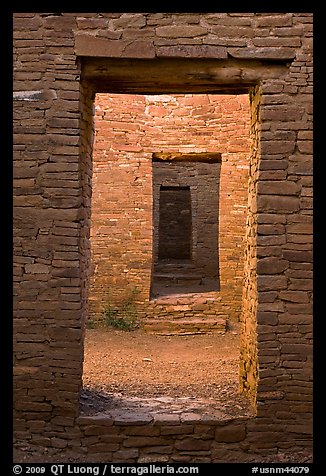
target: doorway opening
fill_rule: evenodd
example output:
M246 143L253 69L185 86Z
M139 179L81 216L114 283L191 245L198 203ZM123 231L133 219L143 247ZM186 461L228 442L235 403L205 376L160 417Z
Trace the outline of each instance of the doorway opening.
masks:
M119 83L89 81L84 74L85 84L91 85L91 91L100 90L99 96L109 92L111 105L117 100L107 116L100 104L95 105L95 117L109 118L117 123L108 125L107 129L110 145L108 149L104 143L108 136L99 140L97 151L102 151L104 155L96 155L96 147L93 156L93 192L91 238L93 252L95 241L101 242L100 255L92 254L93 264L92 269L98 270L105 265L106 269L100 286L91 279L90 293L88 301L91 317L102 293L110 290L110 300L118 309L122 291L130 283L140 291L136 302L142 322L153 316L157 322L164 323L164 316L171 316L174 323L190 318L191 324L200 316L205 324L216 316L231 323L235 339L238 357L235 362L234 397L238 398L239 359L242 387L247 391L245 382L249 382L250 390L255 395L255 380L247 377L255 374L254 360L245 366L246 354L253 355L256 341L254 334L241 340L240 358L238 325L241 312L246 323L255 319L254 302L255 288L251 285L250 306L242 302L242 284L252 280L255 264L250 262L253 253L244 253L245 246L255 247L254 233L251 233L251 242L246 241L246 223L251 228L253 220L247 218L249 163L258 159L257 146L259 127L253 127L252 119L257 120L255 114L259 100L249 106L248 85L233 88L233 95L228 88L220 98L216 91L210 94L202 86L190 92L172 91L156 83L151 92L140 86L137 91L120 89ZM195 152L210 153L220 149L224 155L221 168L219 214L219 228L226 231L218 234L218 250L220 290L204 297L194 294L191 301L183 302L178 296L173 304L150 302L151 277L153 272L153 196L152 189L154 144L156 151L171 151L179 153ZM245 98L246 117L243 123L236 120L230 121L228 126L220 127L220 135L208 129L208 125L216 127L223 114L215 115L211 108L218 102L226 108L227 113L225 117L233 111L244 112L237 105L237 100ZM205 145L199 146L194 140L179 142L176 132L186 117L199 120L196 128L191 131L192 137L205 139ZM172 129L168 126L161 128L165 119L166 103L179 105L180 100L184 100L184 106L192 108L190 116L181 108L174 115L174 139L166 133ZM93 362L94 354L88 344L86 331L83 382L88 383L87 367L87 356L89 351ZM96 183L100 186L101 173L106 174L110 182L95 198ZM221 397L223 393L216 373L212 370L210 375L217 385L213 386ZM112 209L106 217L102 205L107 203L107 193L111 198ZM217 135L222 141L222 131L228 137L221 146L213 142ZM240 123L246 131L245 138L236 136ZM192 236L190 256L193 260L194 235L194 223L192 219ZM118 373L120 382L126 360L124 356ZM170 384L166 384L161 389L159 398L163 398ZM148 113L155 111L155 121L148 123ZM195 337L206 335L201 331L186 333ZM111 336L118 335L120 331L106 329ZM154 362L152 357L142 356L143 362ZM113 367L106 365L106 375L113 373ZM240 177L241 187L236 187L233 180ZM174 370L170 374L176 383L178 376ZM230 226L230 219L233 224L239 220L240 228ZM134 383L141 380L140 375L134 375ZM249 186L249 192L254 198L255 190ZM102 222L95 219L97 209ZM193 355L191 366L199 360ZM126 239L122 247L118 237ZM215 342L212 349L220 348L219 343ZM124 143L123 151L116 141ZM111 382L108 388L114 389L116 385ZM191 193L191 185L180 184L181 187L189 187ZM211 393L213 400L217 402L215 394ZM202 113L206 114L206 120L202 120ZM139 115L134 114L136 106ZM85 153L84 158L92 159ZM231 108L227 110L227 100ZM254 147L249 147L255 139ZM220 369L215 361L215 369ZM99 207L94 206L97 199ZM253 89L252 99L256 94ZM239 255L232 255L235 250ZM154 371L155 380L158 374ZM169 140L168 148L165 140ZM120 336L121 341L127 340Z
M160 314L167 324L173 311L177 317L175 323L189 327L173 333L173 326L155 335L146 333L140 329L128 333L106 326L86 330L85 345L83 411L88 412L115 407L123 408L136 402L152 410L159 401L159 410L165 412L167 401L181 411L199 408L200 412L221 414L222 409L229 415L251 414L251 406L238 392L239 341L238 322L232 320L229 324L232 331L225 332L226 313L223 307L229 305L220 288L220 274L224 293L234 291L241 303L241 288L236 281L243 275L243 257L245 230L249 144L249 101L247 96L192 95L188 94L147 96L120 94L98 94L95 100L95 139L93 155L93 185L91 235L93 272L89 300L93 313L98 300L106 306L106 298L111 311L126 319L126 289L134 287L140 291L134 304L140 315L146 306L165 299L161 311L156 307L146 309L145 320ZM182 135L173 124L181 108L186 106L189 111L189 119L183 121ZM215 324L215 320L223 320L224 328L205 330L205 326ZM238 127L238 146L232 146L236 116ZM166 145L153 153L153 138ZM233 230L232 244L228 232L221 234L219 230L220 222L224 228ZM235 251L238 257L237 261L229 261ZM201 321L201 330L192 328ZM203 135L194 136L201 130ZM197 138L190 142L189 136ZM190 115L196 111L195 119ZM234 247L236 242L241 251Z
M151 299L175 295L200 294L219 290L219 245L218 240L219 192L221 165L221 153L175 153L153 153L152 177L153 189L153 268L151 288Z

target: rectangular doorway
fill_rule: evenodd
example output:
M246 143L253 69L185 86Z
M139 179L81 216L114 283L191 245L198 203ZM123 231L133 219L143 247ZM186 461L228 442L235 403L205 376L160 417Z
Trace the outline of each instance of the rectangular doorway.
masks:
M194 293L205 293L219 290L219 276L220 272L219 255L219 208L221 161L221 154L200 152L180 153L166 152L168 153L153 153L152 166L153 210L153 265L151 295L151 299L178 294L185 294L189 296Z
M127 320L131 302L125 292L130 288L140 290L135 303L143 327L155 319L155 324L166 323L167 334L158 347L149 343L150 335L140 329L130 335L99 319L97 328L88 328L86 333L83 381L87 397L83 412L93 412L91 404L103 396L103 410L107 410L113 402L127 404L131 394L147 404L146 398L175 398L178 404L195 397L200 400L202 384L199 370L213 360L205 354L201 363L193 345L185 371L189 378L198 364L198 373L195 381L185 377L184 384L179 385L184 367L180 361L170 359L171 351L167 352L167 360L159 367L157 348L165 349L174 331L173 342L187 342L184 334L180 340L178 333L192 332L193 326L200 326L199 333L217 329L216 323L225 329L225 314L230 319L239 312L242 287L237 281L242 272L247 196L246 174L248 170L250 113L248 97L209 95L170 95L148 96L137 94L124 95L111 93L108 97L99 94L95 103L95 143L93 157L92 208L91 227L92 261L95 271L92 277L89 300L91 312L97 302L113 315ZM216 371L219 361L223 370L232 382L232 389L227 400L240 402L244 412L247 403L238 396L239 335L217 331L205 347L213 350L216 359L210 375L212 385L206 395L215 404L226 398L216 380ZM128 340L135 341L137 355L126 359L126 352L118 352ZM228 338L234 352L226 367L225 359L230 357L230 349L221 355L216 352ZM164 292L160 294L161 302L155 296L157 278L164 280ZM158 373L161 368L168 370L157 389ZM172 224L182 213L184 221L173 230ZM191 344L197 339L203 343L204 336L191 336ZM159 265L165 260L170 265L160 269ZM94 366L95 354L102 366ZM131 367L139 359L137 371ZM173 240L177 235L180 247ZM150 295L148 291L149 279L151 283ZM189 113L180 115L185 108ZM131 370L135 378L130 381ZM207 374L202 377L207 383Z

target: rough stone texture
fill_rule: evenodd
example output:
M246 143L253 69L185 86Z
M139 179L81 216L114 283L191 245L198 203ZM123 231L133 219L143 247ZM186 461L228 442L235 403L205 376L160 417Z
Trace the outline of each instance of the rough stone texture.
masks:
M249 454L275 454L286 450L310 447L312 435L312 328L311 280L312 262L311 226L312 220L312 13L185 14L51 13L14 13L14 359L15 373L14 388L15 440L46 446L53 450L88 448L93 444L93 456L109 461L144 461L148 458L164 457L166 461L242 461ZM129 425L108 425L105 435L84 435L84 426L78 419L78 395L81 383L84 322L87 311L87 287L89 268L88 234L90 227L91 160L92 100L94 92L141 94L227 93L250 92L252 111L252 133L243 300L241 321L242 345L240 364L242 386L257 404L257 416L246 421L246 431L235 422L234 431L218 432L199 450L188 450L196 432L196 441L206 441L208 421L203 427L178 421L160 425L167 430L155 441L146 441L147 446L133 447L125 431ZM282 263L276 274L260 267L260 259L278 258ZM99 60L106 62L103 53L111 57L110 68L98 68ZM284 234L280 227L260 229L259 224L284 226ZM166 434L171 427L190 432ZM292 184L271 186L274 180ZM141 54L147 63L136 63ZM105 44L98 48L100 39L105 39ZM99 421L91 423L100 428Z
M258 299L257 278L257 195L256 189L258 180L259 160L260 120L260 91L258 87L250 92L250 101L252 122L250 134L252 138L250 160L250 170L248 188L248 208L246 228L245 266L244 271L243 300L243 305L240 323L241 324L240 341L240 384L242 391L246 393L255 402L257 391L258 369L256 320Z

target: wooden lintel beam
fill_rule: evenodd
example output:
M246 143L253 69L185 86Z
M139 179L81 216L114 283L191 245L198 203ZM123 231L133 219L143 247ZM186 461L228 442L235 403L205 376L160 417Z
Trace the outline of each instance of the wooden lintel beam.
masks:
M220 163L222 160L222 153L202 152L183 153L181 152L155 152L152 156L153 162L168 161L182 161L214 163Z

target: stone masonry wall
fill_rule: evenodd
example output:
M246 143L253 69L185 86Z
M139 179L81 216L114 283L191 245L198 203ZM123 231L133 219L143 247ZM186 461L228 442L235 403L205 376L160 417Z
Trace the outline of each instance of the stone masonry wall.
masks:
M312 13L14 13L14 22L14 380L14 442L30 443L62 452L66 449L82 452L93 445L93 455L108 461L139 461L145 455L156 462L164 449L168 432L170 449L165 453L167 461L195 461L201 458L211 461L240 461L250 456L311 447L312 438L312 76ZM153 422L135 427L135 421L114 417L103 422L99 415L91 420L80 420L78 400L81 383L84 322L86 315L88 242L90 202L86 177L91 172L90 106L96 92L139 94L212 94L223 91L228 94L243 92L259 99L260 120L255 124L260 143L253 142L249 192L249 207L243 302L241 352L242 381L256 403L256 416L244 422L223 423L216 429L215 420L192 425L180 418L172 424L158 423L161 439ZM150 171L143 168L146 185L134 185L135 207L139 208L137 218L150 237L151 224L144 218L149 210L141 210L145 196L151 197ZM148 276L147 265L151 258L151 241L139 256L145 264L144 276ZM138 167L150 164L150 158L142 154ZM116 64L120 73L108 79ZM139 108L143 111L144 97L139 96ZM154 134L156 149L161 145ZM108 57L111 68L104 68ZM167 76L162 71L174 72Z
M91 313L96 319L107 303L117 305L126 298L126 289L137 288L141 293L138 297L139 313L144 320L157 318L164 321L173 318L200 319L207 313L207 318L218 317L237 322L241 311L245 222L246 218L249 150L249 132L250 116L248 95L213 95L199 94L147 96L136 95L98 94L95 103L95 128L92 217L91 234L93 273L90 290ZM171 298L166 303L150 301L153 260L153 246L157 246L157 240L153 240L153 168L160 163L152 162L152 152L220 152L222 156L219 180L216 184L219 200L215 205L219 224L219 251L215 240L216 251L219 255L220 291L206 298L205 294L179 300ZM205 218L198 217L197 234L209 234L204 223ZM205 195L197 189L194 176L191 180L193 191L203 202ZM213 179L208 176L204 180L209 190ZM207 170L219 164L202 164ZM205 212L202 204L198 212L202 216ZM189 164L187 173L194 175Z
M250 169L248 189L248 207L245 242L246 242L245 255L243 296L243 307L241 316L240 347L240 385L242 390L255 402L257 390L257 381L258 373L257 366L258 362L257 355L257 330L256 328L257 304L257 216L256 211L257 203L257 186L259 163L260 125L261 121L260 114L260 104L261 100L259 88L250 93L250 102L252 121L250 134L251 138Z

